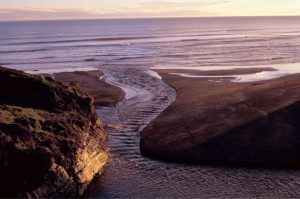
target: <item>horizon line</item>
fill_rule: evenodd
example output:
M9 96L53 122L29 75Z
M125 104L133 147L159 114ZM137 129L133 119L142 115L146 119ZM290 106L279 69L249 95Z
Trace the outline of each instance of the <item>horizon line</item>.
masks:
M180 17L174 16L169 16L163 17L165 16L151 17L125 17L123 18L119 17L113 18L115 17L101 18L81 18L67 19L69 18L63 19L65 18L57 19L29 19L21 20L15 19L17 20L11 19L13 20L7 19L9 20L1 20L0 18L0 22L30 22L49 21L76 21L95 20L126 20L131 19L135 20L144 19L185 19L210 18L243 18L250 17L248 18L263 17L300 17L300 15L260 15L256 16L252 15L234 16L235 15L231 16L226 15L224 16L178 16Z

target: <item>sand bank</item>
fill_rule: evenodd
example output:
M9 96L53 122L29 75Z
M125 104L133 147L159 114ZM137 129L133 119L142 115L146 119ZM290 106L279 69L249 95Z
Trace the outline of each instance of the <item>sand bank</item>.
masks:
M177 100L141 132L141 150L143 154L163 160L182 161L236 163L251 165L277 165L294 166L300 163L300 138L300 119L300 75L292 75L266 81L237 83L228 81L220 83L208 81L204 78L189 78L171 74L172 70L157 70L165 81L177 89Z
M277 78L291 74L300 73L300 63L292 63L288 64L275 64L271 65L251 66L210 66L188 67L184 67L164 66L162 65L151 68L154 70L158 69L163 71L164 73L167 69L172 74L184 77L197 78L211 78L212 80L221 81L226 80L224 81L241 82L251 82L267 80Z
M97 106L113 106L117 104L121 101L122 101L125 95L123 90L117 87L105 82L101 80L99 78L105 74L102 71L98 70L93 70L91 71L83 71L69 72L65 72L55 73L54 76L55 79L64 83L67 83L73 81L79 82L78 83L82 89L83 90L90 94L94 99L94 104Z

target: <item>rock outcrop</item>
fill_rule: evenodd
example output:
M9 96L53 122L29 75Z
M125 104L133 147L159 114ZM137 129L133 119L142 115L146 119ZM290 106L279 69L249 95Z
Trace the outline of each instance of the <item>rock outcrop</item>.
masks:
M101 122L98 118L93 105L93 99L87 94L81 91L78 85L74 82L67 86L57 82L51 78L47 77L30 75L19 71L4 68L0 67L0 164L0 197L35 197L39 198L58 197L73 197L81 195L88 184L102 169L108 157L104 144L106 138L106 134Z
M170 161L241 165L250 166L300 168L300 75L293 75L267 81L249 83L213 82L202 79L187 78L166 74L162 74L164 80L176 88L178 96L175 102L141 132L141 152L145 155L163 160Z

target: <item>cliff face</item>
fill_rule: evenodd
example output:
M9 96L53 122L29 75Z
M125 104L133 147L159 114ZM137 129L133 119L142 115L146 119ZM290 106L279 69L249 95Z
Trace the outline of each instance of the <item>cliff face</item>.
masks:
M33 76L21 72L0 67L0 88L1 93L0 106L0 197L71 197L81 195L85 188L93 178L103 167L106 162L108 156L104 146L104 142L106 138L106 134L95 112L92 98L81 91L76 83L71 83L68 87L49 78L41 76Z

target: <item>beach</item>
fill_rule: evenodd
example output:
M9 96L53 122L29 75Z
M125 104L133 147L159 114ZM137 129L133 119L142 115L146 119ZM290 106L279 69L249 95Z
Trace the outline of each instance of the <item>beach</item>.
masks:
M196 78L184 77L174 74L174 70L156 70L166 82L175 88L177 92L176 100L157 118L141 132L141 153L167 161L181 161L211 163L237 164L261 166L297 166L299 162L298 155L298 120L297 112L300 98L300 75L292 75L270 80L237 83L226 80L220 81L224 75L233 75L248 72L244 69L240 70L214 71L201 72L189 70L190 75L215 75L220 77L208 78L210 77Z
M264 71L276 71L272 68L237 68L230 70L211 70L203 71L187 69L156 69L151 72L139 72L144 74L134 81L141 81L146 91L149 84L144 78L148 75L150 81L156 79L161 79L176 90L176 100L157 117L146 126L142 128L137 120L135 124L141 131L141 149L142 154L165 161L214 163L263 167L270 166L292 168L297 167L298 163L297 135L298 127L294 125L297 121L296 109L288 114L280 112L287 112L292 108L297 109L297 104L300 99L300 88L298 84L300 80L300 75L295 74L269 80L245 82L233 82L234 78L224 79L224 76L244 75L260 73ZM75 81L79 84L81 88L93 97L95 105L99 107L117 106L127 96L125 87L129 90L139 90L123 85L119 82L109 80L113 85L105 82L104 74L100 69L90 71L82 71L54 73L53 78L66 84ZM111 128L125 128L121 123L109 121L107 125ZM125 79L130 79L140 73L124 73ZM193 76L202 76L197 78L181 77L182 72ZM133 99L139 96L144 97L150 94L137 92ZM149 114L146 110L140 117L144 117ZM141 100L135 99L136 103ZM118 84L121 88L114 86ZM126 115L123 110L123 117ZM259 135L256 131L262 132ZM236 146L231 149L231 145Z
M121 89L117 87L100 80L100 79L104 74L102 71L98 70L93 70L91 71L85 71L69 72L55 73L54 72L53 77L57 80L64 83L68 83L74 81L75 81L79 84L81 88L92 96L93 96L95 106L115 106L124 99L125 94L124 93Z

